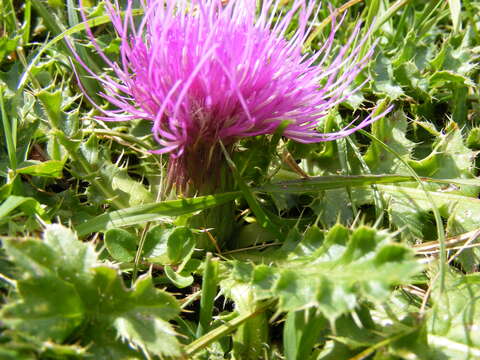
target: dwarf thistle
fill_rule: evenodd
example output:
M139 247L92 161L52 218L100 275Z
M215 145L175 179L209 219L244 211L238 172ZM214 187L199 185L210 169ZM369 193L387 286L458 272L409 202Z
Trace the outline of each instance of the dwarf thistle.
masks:
M359 38L360 24L355 27L346 44L333 54L334 36L340 25L334 22L328 38L319 51L312 55L301 52L312 26L309 20L314 14L315 1L293 0L289 10L282 10L281 0L264 0L259 7L254 0L223 1L219 0L146 0L142 2L144 14L140 22L133 18L133 0L129 0L122 17L118 2L113 3L107 0L105 4L113 25L121 41L119 61L113 62L105 55L88 25L87 33L98 53L115 75L99 75L90 70L76 53L76 59L105 89L99 95L114 106L115 110L106 110L94 104L103 114L97 118L107 121L123 121L137 119L146 119L152 121L152 133L160 148L152 152L169 154L168 179L182 192L190 183L195 190L212 189L204 186L208 178L216 177L222 158L219 143L231 148L238 140L247 137L274 133L281 123L288 121L282 135L298 142L307 143L334 140L348 135L368 125L380 116L369 116L355 125L351 124L335 133L318 132L319 123L330 110L353 94L357 89L351 89L352 82L370 60L373 49L362 55L362 49L368 37ZM292 30L294 18L297 23ZM82 17L87 19L82 8Z

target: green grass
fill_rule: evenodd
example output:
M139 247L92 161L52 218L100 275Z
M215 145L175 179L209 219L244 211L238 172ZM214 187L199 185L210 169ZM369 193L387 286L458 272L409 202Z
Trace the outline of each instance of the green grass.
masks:
M479 1L332 1L331 7L347 14L335 46L344 44L357 21L363 21L372 34L363 51L377 41L375 56L358 81L370 78L365 87L354 97L330 113L323 126L329 131L368 113L373 106L393 104L395 110L366 129L336 142L302 145L277 135L242 139L236 152L222 146L226 169L233 174L231 189L187 198L169 191L166 181L168 158L148 152L157 147L147 121L104 123L93 119L97 114L81 92L72 71L71 53L64 39L74 41L76 50L92 69L106 70L86 38L75 1L5 0L0 3L0 359L322 359L479 359L480 351L478 300L480 296L479 253L480 206L478 173L480 142ZM117 42L101 3L85 1L95 33L115 58ZM317 52L328 33L331 9L324 5L304 51ZM88 95L95 97L100 85L78 69Z

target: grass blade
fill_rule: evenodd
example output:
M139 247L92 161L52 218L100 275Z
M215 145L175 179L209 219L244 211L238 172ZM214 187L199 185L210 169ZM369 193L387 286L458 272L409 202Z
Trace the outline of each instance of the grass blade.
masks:
M224 336L232 332L248 320L262 313L272 306L275 301L269 301L255 311L241 315L223 325L216 328L184 347L186 358L190 358L190 357L203 349L211 343Z
M205 267L203 272L202 287L202 293L200 301L200 317L196 335L199 337L208 332L212 318L214 302L217 293L218 279L218 273L219 269L217 260L212 260L212 256L209 252L204 261Z
M3 96L4 92L4 87L0 85L0 114L2 121L3 128L9 161L10 169L15 170L17 166L16 151L16 121L10 122L9 114L7 114L4 98Z
M240 196L242 192L231 192L205 196L194 198L188 198L138 206L110 212L96 217L76 227L76 231L80 237L91 233L105 230L111 228L135 225L157 220L163 217L173 217L191 213L209 208L229 202Z
M384 184L402 182L412 181L416 180L412 176L390 175L358 175L352 176L335 175L331 176L313 177L305 179L288 181L272 184L265 185L256 189L254 191L272 193L296 193L300 194L309 193L315 193L324 190L336 189L346 187L361 187L376 184Z

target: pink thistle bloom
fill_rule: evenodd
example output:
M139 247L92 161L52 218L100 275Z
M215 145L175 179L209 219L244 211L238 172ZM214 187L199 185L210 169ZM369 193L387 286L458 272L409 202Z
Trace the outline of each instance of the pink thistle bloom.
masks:
M232 0L226 3L220 0L147 0L143 2L144 15L141 23L135 22L130 0L123 16L117 2L106 0L106 8L121 42L119 62L112 62L102 51L88 26L87 34L98 52L116 76L100 76L89 69L75 53L76 60L103 85L102 97L115 106L116 110L105 110L94 104L104 114L98 118L107 121L122 121L136 119L146 119L152 121L152 133L160 148L154 153L168 153L170 157L169 168L169 180L183 189L190 179L199 183L203 177L195 174L211 171L211 164L222 157L218 147L220 140L226 147L245 137L273 133L284 120L290 121L282 133L285 137L304 143L334 140L347 136L385 114L370 116L355 125L351 124L335 133L320 133L316 128L329 111L354 93L350 86L371 58L374 49L362 56L360 52L368 37L359 40L360 24L356 26L346 44L333 54L332 47L339 24L332 23L332 31L320 50L313 55L302 53L302 48L312 26L309 22L315 7L315 1L293 0L292 7L276 20L281 0L264 0L258 9L256 0ZM298 25L292 34L290 26L298 13Z

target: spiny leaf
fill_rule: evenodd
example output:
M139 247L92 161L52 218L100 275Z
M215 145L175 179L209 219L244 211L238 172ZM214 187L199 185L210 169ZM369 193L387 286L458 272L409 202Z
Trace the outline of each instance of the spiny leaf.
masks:
M460 178L473 178L474 174L474 165L475 153L466 146L460 129L456 123L451 122L447 127L445 134L440 134L433 144L433 150L428 156L423 159L418 161L410 160L408 164L421 176L427 176L433 178L447 179ZM476 196L475 193L470 192L471 195Z
M437 191L430 191L430 194L434 200L442 216L457 223L457 228L456 233L461 233L471 231L478 228L480 221L480 199ZM419 229L417 225L407 222L408 217L401 213L405 211L421 221L421 216L431 210L431 204L422 190L408 187L401 187L385 185L380 185L378 189L388 195L389 201L394 223L399 227L407 226L410 230Z
M81 299L74 286L54 276L48 277L32 278L19 281L17 285L18 290L21 300L13 303L8 304L2 308L1 313L4 322L9 326L37 337L43 340L52 339L57 342L63 342L82 322L84 318L85 312L84 306Z
M100 205L105 201L105 195L113 198L108 200L118 199L127 206L132 206L150 203L153 201L153 197L143 184L131 178L126 169L112 164L107 155L102 149L96 136L91 136L88 140L80 146L80 152L84 157L88 165L81 162L74 163L79 176L84 176L88 179L94 177L98 184L93 184L89 189L88 193L91 201Z
M480 277L476 274L462 276L452 270L447 277L446 291L440 294L438 283L434 284L434 289L432 295L434 305L429 313L428 324L430 332L428 338L431 345L438 350L444 356L461 360L473 359L480 356L480 339L476 336L477 332L476 326L480 323L480 312L475 305L480 295Z
M179 345L173 330L167 321L175 317L179 313L179 308L173 296L154 287L150 273L138 279L130 291L126 289L116 270L102 265L93 269L95 276L94 283L99 291L99 314L107 321L115 327L119 336L134 346L143 350L157 355L176 356L180 354Z
M408 159L415 144L406 138L407 122L405 114L402 110L396 110L391 116L380 119L372 125L372 131L373 135L389 146L402 156ZM364 157L365 161L373 173L389 174L393 173L398 174L409 174L404 165L392 154L386 151L376 142L372 142L367 151Z
M17 284L18 293L1 311L5 324L10 327L44 340L50 339L60 343L71 337L76 338L80 329L89 335L83 338L85 342L95 344L96 351L102 351L104 340L101 332L95 331L99 326L103 329L115 328L119 337L148 353L159 355L176 356L180 354L179 345L174 332L168 322L178 314L179 307L174 297L154 287L150 273L136 280L131 289L127 289L117 269L100 262L92 244L80 242L73 232L60 225L47 225L43 241L33 240L20 241L7 240L5 244L6 252L22 271Z
M377 57L373 71L375 75L374 76L374 91L381 94L385 94L394 100L404 95L404 92L399 84L394 81L393 74L393 69L392 65L391 60L384 55L380 53Z
M407 247L391 243L391 237L388 233L364 227L351 231L338 224L331 229L315 251L309 255L290 255L287 261L282 261L273 266L259 265L240 266L240 263L235 263L230 278L233 283L245 283L253 288L255 296L262 299L268 296L275 297L279 299L278 311L294 311L310 307L316 307L331 321L357 307L363 298L377 303L387 298L391 286L406 282L421 269L413 258L413 253ZM233 286L230 281L222 283L227 289ZM273 253L269 259L276 259Z

